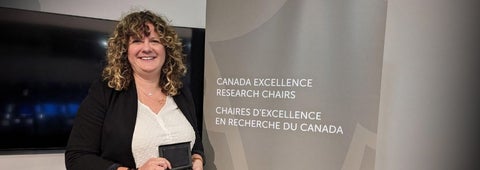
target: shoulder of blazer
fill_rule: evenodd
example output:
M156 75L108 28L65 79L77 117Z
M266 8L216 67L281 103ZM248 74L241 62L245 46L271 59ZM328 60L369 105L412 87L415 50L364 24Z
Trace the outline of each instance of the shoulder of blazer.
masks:
M172 97L175 101L180 110L181 110L188 120L194 124L196 124L195 119L196 114L195 111L194 107L194 103L192 95L189 90L188 87L184 87L179 90L179 94L178 94Z
M93 94L91 95L102 95L99 97L102 97L108 106L110 100L111 101L114 98L119 98L122 100L128 100L128 102L136 102L137 98L136 91L135 83L132 82L129 87L125 90L118 91L108 86L108 85L107 81L100 78L93 82L88 92ZM125 97L119 97L121 96L127 96Z
M184 87L180 89L178 94L174 96L173 97L175 101L180 103L189 109L189 111L194 111L194 104L193 97L190 91L187 87Z

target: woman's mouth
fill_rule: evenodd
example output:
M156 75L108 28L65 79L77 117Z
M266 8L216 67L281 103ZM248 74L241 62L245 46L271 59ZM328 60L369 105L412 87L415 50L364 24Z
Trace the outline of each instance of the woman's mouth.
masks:
M139 59L144 60L152 60L156 58L157 57L151 56L146 56L142 57L138 57Z

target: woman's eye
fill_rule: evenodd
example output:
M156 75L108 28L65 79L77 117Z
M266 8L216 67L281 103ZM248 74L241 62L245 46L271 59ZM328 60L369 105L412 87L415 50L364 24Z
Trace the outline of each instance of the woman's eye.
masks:
M137 38L131 38L130 41L130 43L137 43L141 42L141 39Z
M159 40L153 40L150 42L157 43L161 43L161 41Z

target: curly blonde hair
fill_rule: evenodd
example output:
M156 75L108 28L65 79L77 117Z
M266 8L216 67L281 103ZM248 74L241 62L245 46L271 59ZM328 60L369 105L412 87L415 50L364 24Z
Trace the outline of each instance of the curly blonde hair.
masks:
M109 87L119 91L127 89L133 81L133 70L128 60L127 55L128 43L130 37L142 37L150 35L147 23L150 23L154 25L156 31L159 35L161 42L165 47L166 54L164 63L162 67L159 85L162 89L162 91L168 95L174 96L183 85L181 80L186 73L186 67L184 63L184 55L182 52L182 44L175 31L171 26L167 24L166 20L150 11L146 10L145 11L133 12L127 15L117 24L115 29L108 41L108 47L106 59L106 65L102 73L103 79L107 81Z

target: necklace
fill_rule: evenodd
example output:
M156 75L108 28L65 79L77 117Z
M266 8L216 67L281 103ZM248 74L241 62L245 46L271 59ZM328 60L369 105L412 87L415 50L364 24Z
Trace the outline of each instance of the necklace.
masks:
M148 100L151 100L162 103L165 102L165 98L166 99L163 95L157 96L153 96L157 93L153 92L147 92L140 88L138 88L141 92L143 95L147 96Z
M150 97L153 96L153 92L148 92L148 93L144 91L144 90L139 88L141 92L145 95Z
M144 88L142 88L139 86L136 88L140 91L145 95L150 97L154 95L154 93L155 95L157 91L158 93L158 88L155 88L155 87L151 90L149 91L151 92L147 92Z

